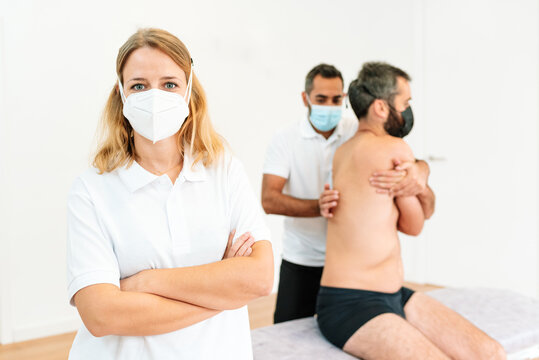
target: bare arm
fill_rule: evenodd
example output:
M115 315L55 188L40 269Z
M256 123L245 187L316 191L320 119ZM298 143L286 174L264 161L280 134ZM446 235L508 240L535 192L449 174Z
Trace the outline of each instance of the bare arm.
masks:
M316 217L320 215L319 199L300 199L281 193L287 180L286 179L276 175L264 174L262 184L262 207L267 214L273 214L297 217Z
M145 270L127 279L122 280L121 286L122 290L145 292L217 310L235 309L245 305L250 301L261 296L268 295L272 289L273 281L273 256L270 241L262 240L252 244L252 252L250 256L235 257L216 262L198 266L164 269Z
M423 227L424 222L425 218L421 204L416 196L409 196L405 197L396 197L395 202L399 211L398 226L398 230L406 234L416 236L420 233Z
M425 218L425 219L429 219L433 214L435 209L435 195L431 188L427 185L424 191L418 194L417 197L422 207Z
M435 208L435 197L433 192L428 185L428 178L430 174L430 169L427 163L423 160L419 160L403 162L395 158L393 161L395 168L391 170L378 171L373 174L370 179L370 183L377 188L377 192L382 193L386 193L398 197L417 196L420 202L426 219L428 219L433 215Z
M131 336L144 336L162 334L184 328L207 319L219 313L219 311L205 308L173 300L150 294L120 291L114 284L96 284L81 289L74 296L74 300L82 320L91 334L98 337L108 335Z
M435 206L435 197L433 191L428 185L428 178L430 174L430 169L428 164L422 160L417 160L412 164L416 166L407 166L407 164L397 165L396 170L407 170L407 175L406 180L411 183L416 184L416 195L421 204L425 218L428 219L433 215ZM404 192L406 186L406 181L404 181L405 184L397 185L397 189L394 190L395 196L407 196Z

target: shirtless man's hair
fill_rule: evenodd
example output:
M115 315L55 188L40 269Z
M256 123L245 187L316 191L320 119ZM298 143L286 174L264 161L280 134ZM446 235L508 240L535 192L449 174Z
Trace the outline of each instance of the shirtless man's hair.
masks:
M415 236L421 232L425 218L425 210L417 196L398 197L377 192L369 183L369 178L374 171L393 169L395 163L415 162L413 152L403 139L413 127L413 116L409 103L411 96L409 83L410 77L402 70L385 63L371 62L364 65L357 78L351 84L348 92L351 105L359 120L359 126L356 135L337 149L333 163L333 185L340 194L340 201L328 223L326 258L317 305L318 323L321 331L328 340L350 354L365 359L505 359L505 353L501 345L456 313L430 297L403 287L403 269L398 231Z

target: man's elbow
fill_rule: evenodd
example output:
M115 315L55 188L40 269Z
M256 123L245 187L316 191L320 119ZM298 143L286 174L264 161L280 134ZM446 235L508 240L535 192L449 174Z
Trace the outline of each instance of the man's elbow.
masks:
M273 203L270 196L269 196L263 193L261 201L263 210L267 214L273 214Z
M424 214L425 220L427 220L431 218L435 211L435 204L433 203L431 207L430 206Z
M419 222L415 223L410 223L406 224L399 223L399 225L398 230L403 233L412 236L418 236L421 232L422 231L424 222Z

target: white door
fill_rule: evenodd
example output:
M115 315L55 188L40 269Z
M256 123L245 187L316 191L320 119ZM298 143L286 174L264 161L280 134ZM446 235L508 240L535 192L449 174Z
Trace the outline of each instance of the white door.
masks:
M431 185L437 196L437 207L435 215L425 228L426 282L448 286L478 286L510 289L533 296L538 296L538 268L539 252L537 227L538 207L538 188L539 52L539 3L533 0L505 1L425 0L423 119L425 123L425 153L431 167Z

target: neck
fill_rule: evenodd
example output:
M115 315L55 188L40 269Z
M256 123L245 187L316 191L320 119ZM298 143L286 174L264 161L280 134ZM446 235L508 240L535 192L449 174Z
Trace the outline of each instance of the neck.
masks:
M370 132L374 134L376 136L382 136L387 135L387 133L382 124L366 117L360 119L357 132L359 133L362 132Z
M161 140L154 144L149 140L136 133L134 135L135 150L136 148L135 160L145 169L155 174L162 174L181 164L183 160L177 145L177 135Z

